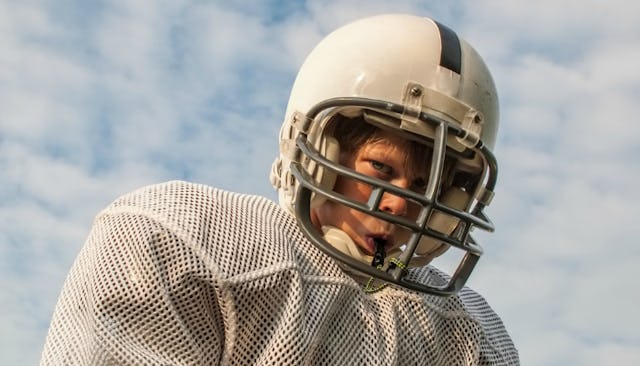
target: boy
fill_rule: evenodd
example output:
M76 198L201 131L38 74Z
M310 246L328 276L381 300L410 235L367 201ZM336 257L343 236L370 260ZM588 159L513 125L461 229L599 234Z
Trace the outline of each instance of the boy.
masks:
M41 364L235 364L418 365L519 364L517 353L499 318L479 295L463 286L483 250L468 236L472 227L494 228L481 211L490 200L496 177L496 164L491 151L497 129L497 98L490 74L476 52L447 28L431 20L407 15L384 15L351 23L326 37L307 58L295 82L280 137L280 155L274 162L271 179L279 193L280 207L264 198L238 194L184 182L171 182L142 188L122 197L98 215L93 228L67 279L54 315ZM450 277L427 264L453 246L465 254L456 271Z

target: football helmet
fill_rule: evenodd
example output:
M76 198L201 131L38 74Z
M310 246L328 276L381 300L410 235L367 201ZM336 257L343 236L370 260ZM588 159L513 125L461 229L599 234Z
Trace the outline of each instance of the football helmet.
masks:
M452 30L431 19L412 15L390 14L361 19L337 29L321 41L306 58L293 85L280 135L280 154L272 166L271 182L278 191L280 204L295 214L302 230L312 242L352 271L418 291L440 295L453 295L462 288L483 252L470 233L475 227L492 232L495 226L482 211L492 199L497 176L497 163L492 152L498 128L498 100L495 86L488 68L478 53ZM340 145L333 134L336 123L345 123L357 117L376 127L400 134L408 140L426 145L432 150L430 159L424 162L430 169L424 192L404 189L377 178L361 174L340 164ZM330 227L318 230L311 221L311 211L326 200L331 200L389 222L408 232L405 244L389 253L380 245L373 256L360 252L345 233ZM464 251L447 284L434 284L411 277L412 267L423 266L452 246ZM333 190L337 175L371 185L371 194L367 202L357 202ZM392 194L418 205L420 211L415 219L386 213L378 207L384 194Z

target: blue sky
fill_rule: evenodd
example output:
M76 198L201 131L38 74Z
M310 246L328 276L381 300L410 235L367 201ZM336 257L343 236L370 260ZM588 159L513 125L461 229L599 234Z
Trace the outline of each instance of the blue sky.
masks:
M235 191L276 197L268 181L268 170L277 150L277 135L295 71L314 44L335 27L363 16L389 12L408 12L433 17L451 27L478 49L492 70L501 96L501 128L496 151L501 166L497 195L488 211L498 228L494 234L480 236L486 252L468 284L483 294L502 317L527 365L640 365L640 318L637 314L640 249L639 204L640 106L640 4L620 0L492 1L356 0L330 1L215 1L20 1L0 0L0 360L3 365L36 365L59 290L97 212L116 197L142 185L180 178Z

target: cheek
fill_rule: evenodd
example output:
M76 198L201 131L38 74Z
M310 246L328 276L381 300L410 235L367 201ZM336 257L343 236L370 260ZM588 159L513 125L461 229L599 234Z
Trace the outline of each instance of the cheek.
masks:
M313 221L317 228L324 226L332 226L340 228L344 230L350 227L356 226L368 216L358 211L327 199L321 206L314 210ZM339 175L334 186L334 191L356 202L364 203L368 200L372 190L370 186L359 182L352 179L348 179Z
M326 226L341 227L343 223L350 217L348 208L344 206L331 201L325 201L322 205L314 209L312 217L313 222L317 229L321 229L322 226Z
M336 192L341 194L352 200L359 202L366 202L370 195L372 190L371 187L366 184L355 181L351 179L347 179L343 177L338 177L334 189Z
M313 223L318 229L324 226L331 226L343 229L347 227L351 227L363 221L368 215L344 205L335 202L328 199L320 206L313 210ZM335 191L347 197L352 200L364 203L368 199L370 190L366 185L356 184L352 181L347 184L341 184L337 182L335 187Z
M417 203L413 202L409 202L408 204L407 213L407 217L411 219L416 220L418 216L421 209L421 206Z

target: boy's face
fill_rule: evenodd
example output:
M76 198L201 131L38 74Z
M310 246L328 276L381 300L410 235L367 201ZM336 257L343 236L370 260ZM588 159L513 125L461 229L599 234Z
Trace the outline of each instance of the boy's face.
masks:
M340 157L341 164L363 174L381 179L402 188L423 192L425 188L427 175L426 171L419 172L409 168L407 155L409 151L409 142L389 132L380 130L375 133L373 140L364 144L353 153L343 153ZM328 200L312 211L312 221L319 230L323 226L332 226L344 231L363 252L372 255L375 250L374 239L380 238L386 241L385 247L386 251L404 244L407 233L392 224L343 205ZM415 219L419 210L418 206L400 197L385 192L378 208L386 213ZM372 190L371 186L355 180L339 176L335 184L335 191L353 200L360 202L367 202Z

